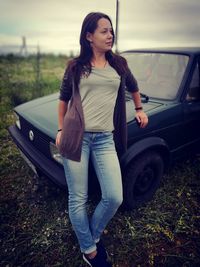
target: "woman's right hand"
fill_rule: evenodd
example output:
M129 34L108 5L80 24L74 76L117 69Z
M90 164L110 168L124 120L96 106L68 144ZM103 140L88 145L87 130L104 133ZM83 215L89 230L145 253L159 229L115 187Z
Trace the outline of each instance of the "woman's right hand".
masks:
M60 143L61 133L61 132L60 130L57 134L56 139L56 146L58 147Z

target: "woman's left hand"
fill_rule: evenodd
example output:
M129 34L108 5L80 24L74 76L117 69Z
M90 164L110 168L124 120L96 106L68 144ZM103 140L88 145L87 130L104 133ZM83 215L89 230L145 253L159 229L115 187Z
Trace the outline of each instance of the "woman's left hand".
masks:
M138 120L138 122L140 126L140 128L145 128L148 123L148 118L145 112L141 110L137 111L136 112L136 117L135 115L137 122Z

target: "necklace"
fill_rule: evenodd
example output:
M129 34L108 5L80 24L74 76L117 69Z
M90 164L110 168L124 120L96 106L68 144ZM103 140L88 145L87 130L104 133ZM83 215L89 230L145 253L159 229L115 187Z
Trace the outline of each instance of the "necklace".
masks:
M101 64L96 64L92 61L91 63L92 67L101 68L102 68L102 69L106 67L108 61L106 60L104 64L103 63L103 67Z
M105 68L107 64L107 60L106 60L103 68Z

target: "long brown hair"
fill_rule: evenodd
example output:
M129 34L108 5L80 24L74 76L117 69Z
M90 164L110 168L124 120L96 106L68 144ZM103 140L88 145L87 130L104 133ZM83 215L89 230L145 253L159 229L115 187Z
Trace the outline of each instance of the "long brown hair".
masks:
M78 88L80 80L81 75L89 75L91 72L91 59L93 55L93 52L90 43L87 39L86 36L88 32L93 34L96 29L97 29L98 25L98 21L102 18L108 19L110 23L112 28L113 40L113 44L114 42L115 37L113 29L112 22L108 15L105 14L100 12L90 12L85 18L82 24L82 27L80 35L80 52L79 56L75 58L70 62L69 61L68 69L71 74L74 78L75 88ZM105 53L105 56L109 63L117 72L120 76L127 72L127 65L126 60L122 57L112 52L112 50L110 50Z

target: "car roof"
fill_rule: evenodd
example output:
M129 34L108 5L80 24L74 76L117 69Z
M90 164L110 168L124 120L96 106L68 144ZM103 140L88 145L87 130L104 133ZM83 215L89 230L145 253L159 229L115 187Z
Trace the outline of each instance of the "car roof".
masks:
M156 48L151 48L133 49L121 52L123 53L140 52L146 52L151 53L149 52L156 53L177 53L181 54L200 55L200 47L160 47Z

